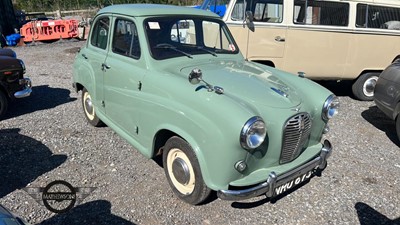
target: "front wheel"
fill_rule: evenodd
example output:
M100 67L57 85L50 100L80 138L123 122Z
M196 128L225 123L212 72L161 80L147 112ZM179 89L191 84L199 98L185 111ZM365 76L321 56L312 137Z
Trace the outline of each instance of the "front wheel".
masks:
M368 73L362 74L354 83L352 86L352 91L355 97L360 100L365 101L372 101L374 96L374 90L380 73L376 72L370 72Z
M84 89L83 87L82 94L82 105L84 112L86 118L88 122L92 125L96 127L102 126L103 124L103 123L97 116L95 111L95 107L92 101L91 95L90 94L85 87Z
M163 164L165 173L168 181L173 191L179 198L187 203L194 205L200 204L209 197L211 190L206 185L203 179L197 158L193 150L189 144L181 138L174 136L169 139L164 146L163 157Z
M3 118L7 111L8 107L8 100L6 96L3 91L0 90L0 121Z

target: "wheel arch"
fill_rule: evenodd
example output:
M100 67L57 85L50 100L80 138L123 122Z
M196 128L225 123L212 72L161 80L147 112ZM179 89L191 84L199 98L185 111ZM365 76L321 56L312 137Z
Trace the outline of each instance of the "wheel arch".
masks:
M166 129L162 129L157 132L154 137L152 152L152 158L158 157L158 156L162 155L164 145L165 145L169 138L176 136L180 137L186 141L186 140L176 133L170 130Z
M367 73L376 73L380 74L383 70L375 69L366 69L364 70L353 80L354 82L361 76Z
M400 55L397 55L392 61L392 63L398 59L400 59Z
M73 86L76 92L82 91L84 87L82 84L78 83L74 83Z
M175 129L168 127L169 128L164 128L157 131L154 137L153 142L153 146L152 150L151 157L157 161L161 158L162 159L163 148L169 138L175 136L179 137L188 143L191 147L198 161L200 168L204 181L209 188L214 189L213 187L215 186L212 180L209 169L208 169L204 154L200 150L199 146L195 139L184 131L185 130Z
M269 60L251 60L254 62L262 64L268 66L275 68L275 63L273 61Z

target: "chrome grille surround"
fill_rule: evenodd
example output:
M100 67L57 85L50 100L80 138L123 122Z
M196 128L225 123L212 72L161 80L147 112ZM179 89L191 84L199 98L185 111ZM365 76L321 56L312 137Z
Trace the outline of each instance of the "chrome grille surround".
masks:
M312 123L310 115L307 113L299 113L287 120L287 121L284 127L282 148L281 152L280 161L281 164L287 163L292 161L299 156L303 149L310 136Z

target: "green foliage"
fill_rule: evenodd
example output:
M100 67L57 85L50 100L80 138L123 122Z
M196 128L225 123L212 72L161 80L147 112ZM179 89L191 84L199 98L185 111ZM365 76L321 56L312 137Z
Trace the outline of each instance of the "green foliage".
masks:
M202 1L192 0L16 0L14 5L16 9L22 10L26 12L39 12L61 10L61 11L68 10L72 10L94 8L102 8L109 5L118 4L141 3L167 4L182 5L191 5L200 4Z

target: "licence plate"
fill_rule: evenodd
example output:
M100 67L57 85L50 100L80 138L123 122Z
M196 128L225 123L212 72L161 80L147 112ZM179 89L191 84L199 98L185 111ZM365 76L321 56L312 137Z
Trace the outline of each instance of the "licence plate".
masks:
M304 174L289 181L280 186L275 188L275 195L279 195L291 189L300 184L311 177L312 173L312 170Z

